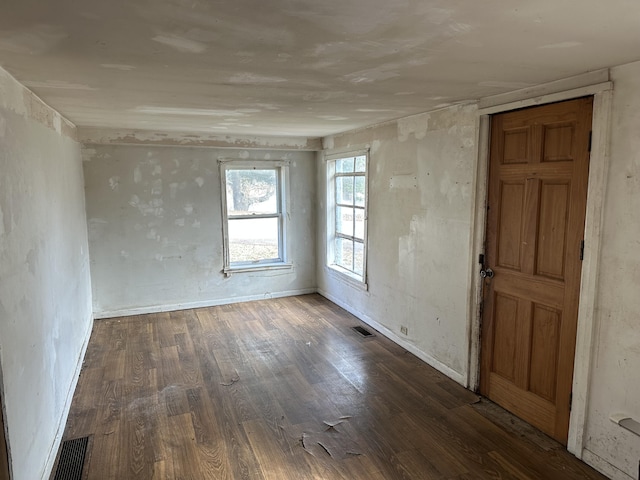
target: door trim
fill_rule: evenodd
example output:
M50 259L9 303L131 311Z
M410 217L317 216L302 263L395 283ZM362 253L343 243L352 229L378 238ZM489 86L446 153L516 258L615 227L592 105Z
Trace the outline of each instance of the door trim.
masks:
M585 246L582 266L577 325L576 348L574 359L573 398L567 446L567 450L578 458L583 458L584 438L593 353L595 322L595 306L603 217L603 207L609 163L609 142L613 86L612 82L602 82L594 85L538 96L531 90L531 98L478 110L478 159L476 173L476 189L472 237L473 241L470 270L472 274L469 304L470 308L470 318L468 386L477 392L480 376L480 349L482 282L479 273L480 267L478 263L479 255L484 253L486 218L489 146L490 138L490 114L503 112L534 105L540 105L573 99L592 94L594 98L592 121L592 141L587 196L584 240Z
M10 479L9 455L5 432L5 424L3 416L0 410L0 479ZM0 397L0 402L2 400Z
M4 385L1 364L0 367L0 480L11 479L11 465L9 444L5 411L4 400Z

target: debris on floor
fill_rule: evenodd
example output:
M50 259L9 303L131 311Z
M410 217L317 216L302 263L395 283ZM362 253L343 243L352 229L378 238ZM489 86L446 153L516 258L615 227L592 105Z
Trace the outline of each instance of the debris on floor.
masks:
M325 458L329 457L333 459L340 460L354 456L364 455L358 451L360 450L357 443L352 440L351 436L347 433L345 428L338 428L351 418L350 416L344 416L336 420L326 420L322 422L327 428L322 431L311 431L307 430L298 435L299 443L306 452L319 459ZM285 427L279 426L284 431L288 430Z
M338 425L342 423L343 423L344 420L340 420L336 421L323 421L324 424L328 426L327 430L335 428Z
M240 380L240 377L236 369L235 374L229 381L230 382L221 382L220 384L223 386L230 386L236 383Z

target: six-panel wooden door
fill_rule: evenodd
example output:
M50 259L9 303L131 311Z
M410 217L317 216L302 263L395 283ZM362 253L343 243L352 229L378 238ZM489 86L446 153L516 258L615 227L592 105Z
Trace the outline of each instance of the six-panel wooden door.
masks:
M494 272L493 278L485 278L482 324L481 393L564 444L567 440L570 407L581 269L581 243L583 239L589 164L589 148L592 112L592 97L503 113L492 117L491 132L485 266Z

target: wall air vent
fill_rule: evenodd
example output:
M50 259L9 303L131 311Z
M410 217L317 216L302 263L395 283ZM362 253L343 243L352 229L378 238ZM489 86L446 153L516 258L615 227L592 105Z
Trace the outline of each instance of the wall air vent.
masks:
M351 328L363 337L370 337L375 336L375 335L363 327L361 326L356 326Z
M82 480L83 471L87 450L89 437L82 437L63 442L60 450L58 463L55 475L54 480Z

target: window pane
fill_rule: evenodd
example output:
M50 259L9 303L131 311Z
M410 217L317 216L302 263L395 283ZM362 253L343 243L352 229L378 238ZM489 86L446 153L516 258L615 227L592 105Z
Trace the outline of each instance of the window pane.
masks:
M364 209L355 209L355 231L353 236L362 240L364 239L364 230L365 220Z
M340 266L353 272L353 242L354 241L338 237L336 238L335 253L335 263Z
M327 252L331 255L327 258L329 265L339 266L364 280L364 276L366 251L364 244L366 218L367 198L366 170L368 156L365 154L337 159L333 162L328 162L328 173L334 174L328 186L328 190L333 198L328 198L328 204L333 211L328 214L334 214L335 218L334 230L327 233L329 238L334 237Z
M349 157L351 158L345 158L337 160L336 161L336 172L341 173L349 173L354 171L354 157Z
M353 271L357 274L362 276L364 272L364 246L362 243L354 242L354 267Z
M280 258L278 247L279 227L279 218L259 218L257 219L229 219L228 223L229 227L229 244L230 262L256 262L262 260L276 260Z
M336 231L345 235L353 236L353 221L354 209L351 207L342 207L338 206L336 209Z
M366 190L365 176L358 176L354 178L355 182L354 188L355 192L354 191L355 201L355 205L363 207L365 206Z
M226 169L227 209L228 215L240 215L256 213L263 214L278 213L277 176L277 169L263 169L259 170L247 169Z
M345 204L349 205L353 205L353 197L354 177L350 176L345 177L336 177L336 185L337 203Z

